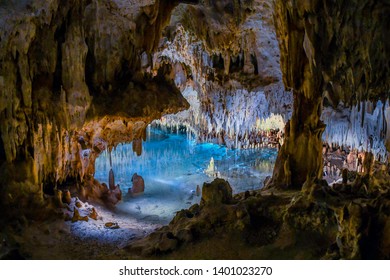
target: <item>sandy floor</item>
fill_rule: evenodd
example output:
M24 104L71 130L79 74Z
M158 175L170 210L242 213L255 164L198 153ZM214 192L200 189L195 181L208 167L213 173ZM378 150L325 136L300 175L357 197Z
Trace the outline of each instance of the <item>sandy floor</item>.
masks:
M25 257L32 259L109 259L128 258L132 256L126 256L120 253L120 249L127 245L132 241L143 237L163 225L150 221L140 221L128 216L124 216L96 205L85 203L80 208L80 215L83 216L94 206L99 215L98 219L94 220L89 218L88 222L82 221L77 222L58 220L47 222L34 223L29 226L20 234L14 236L15 240L20 244L20 253ZM118 223L119 229L110 229L104 226L107 222Z

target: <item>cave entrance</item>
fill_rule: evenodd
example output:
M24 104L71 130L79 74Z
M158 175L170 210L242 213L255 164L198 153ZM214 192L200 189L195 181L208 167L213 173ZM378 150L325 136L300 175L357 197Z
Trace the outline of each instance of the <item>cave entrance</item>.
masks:
M228 180L234 193L261 188L267 176L271 177L278 150L267 148L259 149L233 150L213 143L197 143L185 133L170 133L157 128L148 127L146 140L143 144L143 151L140 157L133 152L131 144L120 145L111 152L112 166L115 176L115 183L120 185L123 195L123 201L117 206L117 210L130 215L138 220L159 224L168 224L177 212L199 202L201 197L196 194L197 185L201 188L204 182L211 182L216 176ZM101 182L108 184L108 176L110 169L109 153L105 152L95 161L95 178ZM132 177L134 172L143 177L145 184L145 191L143 195L136 197L126 195L132 186Z

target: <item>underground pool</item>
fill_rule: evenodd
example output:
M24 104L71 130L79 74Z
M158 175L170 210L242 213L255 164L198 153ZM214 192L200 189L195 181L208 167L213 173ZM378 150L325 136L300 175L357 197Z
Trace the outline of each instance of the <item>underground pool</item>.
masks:
M219 145L210 143L197 143L185 134L175 133L168 133L158 129L149 127L147 131L147 138L143 145L143 150L140 156L133 152L131 143L120 145L111 152L112 166L115 176L115 183L120 185L123 195L123 201L117 205L117 211L130 215L138 220L159 224L168 224L178 210L189 207L193 204L199 203L200 199L196 192L197 186L201 188L204 182L210 182L217 177L222 178L229 181L234 193L261 188L266 177L271 175L278 150L265 148L261 149L231 150ZM108 152L104 152L96 161L95 178L101 182L108 184L108 175L111 167ZM134 172L143 177L145 184L145 191L143 195L134 198L127 194L132 185L132 177Z

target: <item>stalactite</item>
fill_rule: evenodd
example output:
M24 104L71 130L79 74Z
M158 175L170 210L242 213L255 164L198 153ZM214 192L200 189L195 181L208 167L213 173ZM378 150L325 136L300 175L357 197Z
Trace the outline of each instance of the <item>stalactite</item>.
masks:
M330 145L335 144L339 146L344 146L349 149L355 149L359 151L368 151L373 153L376 160L381 159L382 161L386 161L388 156L388 150L386 149L387 127L389 123L389 117L386 112L390 111L389 101L383 104L381 100L377 102L375 108L370 101L365 101L366 105L364 105L360 106L360 112L358 104L349 109L340 104L336 110L329 108L324 108L322 115L322 119L327 126L323 135L323 141ZM364 108L370 108L370 107L374 108L371 112L367 111L363 114Z
M236 54L219 50L212 53L206 49L204 42L179 25L176 29L176 36L165 44L161 53L155 56L153 65L159 65L160 59L169 60L174 65L185 65L186 69L190 69L192 79L176 79L179 87L191 106L189 110L175 115L164 116L162 120L156 122L159 126L175 127L183 125L195 137L201 141L208 141L224 143L230 148L248 148L261 142L252 143L260 131L274 129L282 130L285 122L290 116L292 99L291 93L285 91L278 78L274 78L275 83L267 81L267 85L250 90L245 79L241 81L234 73L229 73L229 86L224 85L210 78L211 74L216 77L218 70L214 68L223 61L225 72L231 68L230 61L245 60L242 64L248 66L245 75L260 80L259 73L248 70L252 64L253 57L257 60L257 54L263 52L257 49L256 43L259 37L237 43L240 47ZM274 115L279 115L284 122L267 122L269 126L265 129L256 124L263 123ZM278 76L276 72L271 74L273 68L268 65L274 59L270 59L261 66L262 73L266 72L270 75ZM262 26L266 34L275 32ZM269 55L271 51L265 50L263 56ZM275 45L272 52L279 50ZM254 36L252 30L248 36ZM267 49L271 44L267 43Z
M112 168L112 151L110 148L108 151L109 156L109 160L110 168Z

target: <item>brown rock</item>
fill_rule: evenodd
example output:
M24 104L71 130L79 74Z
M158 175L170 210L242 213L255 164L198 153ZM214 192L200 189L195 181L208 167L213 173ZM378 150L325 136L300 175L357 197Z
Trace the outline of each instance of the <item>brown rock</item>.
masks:
M71 195L69 190L66 190L63 194L63 201L69 205L71 202Z
M194 238L192 233L190 229L183 228L185 229L180 229L175 235L180 241L188 243L189 242L193 241Z
M112 169L110 169L109 174L109 189L111 190L115 188L115 180L114 173Z
M118 223L111 222L107 222L106 224L105 222L105 228L110 229L118 229L120 228L118 224Z
M98 216L97 212L96 212L95 208L92 208L92 210L90 214L89 215L90 218L94 220L97 220Z
M201 190L199 186L200 185L197 185L196 190L196 195L199 196L201 195Z
M133 185L131 189L129 189L129 193L133 196L143 195L145 187L144 183L144 179L136 173L135 173L132 178L132 181Z
M72 223L79 221L83 221L88 222L89 218L88 220L88 216L80 216L79 212L77 208L74 209L74 214L72 218Z
M62 192L61 190L57 190L55 193L55 203L56 207L63 208L64 204L63 206L62 199Z
M120 185L118 185L108 192L108 194L104 197L105 199L105 201L113 205L117 204L118 202L122 200L122 192L119 186Z
M229 183L223 179L217 178L211 183L204 183L202 190L201 206L205 205L209 205L228 204L232 201L232 189Z
M177 247L178 243L177 239L175 239L175 238L171 232L167 232L162 235L160 241L157 245L157 249L161 252L163 253L172 251Z

